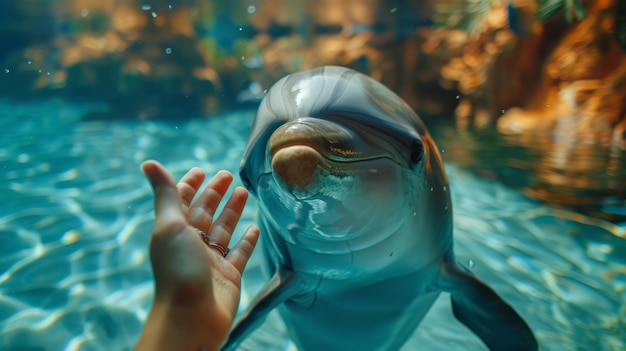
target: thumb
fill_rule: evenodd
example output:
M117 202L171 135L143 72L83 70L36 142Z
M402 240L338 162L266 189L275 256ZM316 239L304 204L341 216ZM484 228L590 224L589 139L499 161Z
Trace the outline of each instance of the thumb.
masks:
M155 196L155 215L156 219L155 228L160 228L159 224L167 226L177 223L184 225L186 224L186 220L182 210L182 202L172 175L167 171L165 167L156 161L151 160L145 162L141 165L141 169L150 182Z
M206 278L211 276L203 260L196 259L206 254L206 246L186 229L187 223L182 206L182 200L171 175L164 166L155 161L146 161L141 166L142 170L152 185L155 197L155 218L154 227L150 243L150 253L155 283L155 299L171 299L190 302L196 301L205 296L206 289L211 286L205 284ZM192 245L194 240L202 245Z

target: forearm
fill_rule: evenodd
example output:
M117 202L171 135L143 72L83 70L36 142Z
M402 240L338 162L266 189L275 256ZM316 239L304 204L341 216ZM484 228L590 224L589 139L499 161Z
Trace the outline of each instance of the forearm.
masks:
M211 330L206 325L205 316L203 316L196 311L191 311L183 309L177 309L169 304L163 303L157 303L155 300L155 304L150 312L142 333L135 349L136 351L171 350L180 350L199 351L197 350L217 351L224 340L220 340L212 335Z

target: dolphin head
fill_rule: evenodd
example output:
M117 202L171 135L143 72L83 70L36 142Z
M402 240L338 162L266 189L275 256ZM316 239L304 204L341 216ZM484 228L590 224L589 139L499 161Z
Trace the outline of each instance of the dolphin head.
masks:
M377 81L349 69L337 67L324 67L286 76L273 86L263 100L257 114L242 161L240 175L245 185L257 198L265 220L283 239L317 252L333 252L352 251L372 246L386 239L407 222L422 207L432 205L429 197L434 196L428 189L445 187L445 176L438 152L420 120L410 108L396 95Z

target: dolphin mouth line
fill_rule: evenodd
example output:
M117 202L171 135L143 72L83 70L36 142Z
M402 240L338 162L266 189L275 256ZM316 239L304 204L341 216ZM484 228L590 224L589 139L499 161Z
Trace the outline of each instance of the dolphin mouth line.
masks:
M304 146L309 147L316 151L319 155L330 162L343 163L347 163L367 161L383 158L393 159L389 156L384 154L370 155L362 154L356 151L341 148L330 145L321 145L318 143L311 142L307 140L293 140L271 146L270 154L272 159L279 151L296 146Z
M314 123L307 118L301 118L294 122L285 124L281 126L273 132L268 142L268 148L272 158L278 152L287 148L297 146L307 146L313 149L322 156L327 159L336 162L356 162L385 157L391 157L386 152L374 148L365 141L362 136L338 124L332 122L316 119Z
M315 159L316 172L322 171L328 175L342 178L343 177L350 176L364 171L373 172L376 171L365 166L361 167L360 166L352 167L349 165L353 164L362 163L385 159L389 160L401 167L403 166L388 155L383 154L377 155L371 155L367 157L344 159L342 158L338 159L322 152L317 148L306 143L294 143L292 144L286 144L272 153L270 158L272 167L262 174L276 173L276 170L274 161L278 159L283 151L288 151L292 148L297 149L308 149L312 152L308 154ZM307 159L302 153L293 159L299 160L295 163L305 163Z

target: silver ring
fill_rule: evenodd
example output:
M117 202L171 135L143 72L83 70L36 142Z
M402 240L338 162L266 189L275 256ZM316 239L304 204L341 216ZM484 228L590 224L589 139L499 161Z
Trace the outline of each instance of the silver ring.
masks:
M209 235L197 228L194 228L198 233L205 244L207 245L211 248L217 250L223 257L227 256L230 250L230 249L226 248L221 244L220 243L215 241L211 241Z

